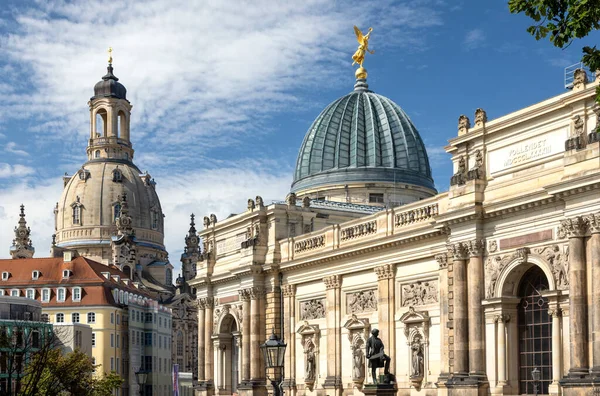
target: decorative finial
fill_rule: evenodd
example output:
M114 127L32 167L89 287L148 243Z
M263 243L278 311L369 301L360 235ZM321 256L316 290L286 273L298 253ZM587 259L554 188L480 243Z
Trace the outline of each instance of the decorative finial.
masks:
M112 64L113 58L112 59L112 54L113 50L112 47L109 47L107 53L108 51L108 63L111 64Z
M190 215L191 221L190 225L193 227L195 226L195 216L193 213Z
M357 26L354 26L354 30L356 35L357 40L359 44L358 48L352 57L353 61L352 65L356 64L360 65L359 66L355 73L356 78L363 80L367 78L367 72L363 65L364 59L366 52L373 54L376 52L369 50L368 45L371 33L373 29L370 27L367 34L365 36Z

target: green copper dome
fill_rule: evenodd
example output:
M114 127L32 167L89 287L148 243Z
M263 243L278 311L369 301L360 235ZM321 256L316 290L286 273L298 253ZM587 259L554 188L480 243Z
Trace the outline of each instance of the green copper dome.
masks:
M392 182L410 184L435 190L428 158L423 142L417 130L407 115L399 106L389 99L370 91L364 79L358 79L354 91L338 99L326 107L316 119L306 134L298 155L292 188L292 193L308 189L317 189L321 186L354 182Z

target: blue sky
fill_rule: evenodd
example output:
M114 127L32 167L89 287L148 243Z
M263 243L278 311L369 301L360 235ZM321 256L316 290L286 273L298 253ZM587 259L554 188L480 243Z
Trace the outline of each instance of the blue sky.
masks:
M394 100L409 114L426 144L438 190L447 190L452 166L443 148L456 133L458 116L465 113L471 118L479 106L493 119L563 92L563 68L580 60L580 47L598 42L597 32L561 51L546 41L536 42L525 30L530 21L525 16L509 14L506 1L448 1L434 0L354 2L311 0L294 4L262 0L232 2L155 0L141 2L1 0L0 19L0 184L0 257L7 257L20 202L24 202L37 257L47 256L53 225L52 209L61 191L63 173L74 174L84 161L89 117L87 105L95 84L106 71L106 47L113 46L115 73L128 90L128 97L133 105L132 132L136 164L153 175L166 217L166 243L172 262L177 265L191 211L200 217L214 212L220 218L244 209L246 200L259 194L267 201L284 198L291 182L297 151L305 133L316 116L329 103L352 90L355 76L350 57L357 48L352 26L373 27L370 45L376 52L365 61L371 89Z

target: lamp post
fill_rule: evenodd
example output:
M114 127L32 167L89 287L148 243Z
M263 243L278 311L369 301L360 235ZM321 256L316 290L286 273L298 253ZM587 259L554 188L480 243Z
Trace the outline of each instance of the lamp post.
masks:
M537 396L539 392L539 386L541 377L541 373L536 366L532 371L531 374L533 382L534 391L534 395Z
M282 369L284 366L284 358L287 345L275 334L274 329L269 339L263 344L260 347L262 351L267 369L272 368L277 368ZM282 382L281 374L278 379L269 379L274 389L274 396L281 396L282 392L280 387Z
M147 378L147 373L144 369L143 371L141 368L139 370L135 372L136 381L137 381L139 388L139 396L143 396L144 392L143 388L146 382Z

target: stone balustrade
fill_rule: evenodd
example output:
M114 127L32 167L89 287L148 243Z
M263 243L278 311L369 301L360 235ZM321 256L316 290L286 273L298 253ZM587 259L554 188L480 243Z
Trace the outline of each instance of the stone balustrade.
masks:
M395 219L394 223L395 227L399 227L410 224L430 219L439 214L438 203L434 203L429 205L402 212L395 215Z
M325 246L325 235L320 235L313 237L302 240L294 243L294 253L300 253L308 250L312 250L321 247Z
M341 229L341 240L344 241L359 238L368 235L377 233L377 220L373 220L365 222L352 226Z

